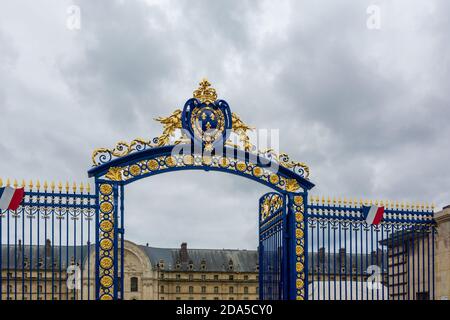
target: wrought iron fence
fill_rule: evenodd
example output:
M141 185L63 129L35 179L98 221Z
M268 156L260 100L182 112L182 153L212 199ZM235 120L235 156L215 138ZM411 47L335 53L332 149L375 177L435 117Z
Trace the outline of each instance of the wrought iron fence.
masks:
M20 186L15 181L14 188L25 187L25 195L22 205L16 210L4 210L0 212L0 281L1 285L0 300L70 300L93 299L94 295L95 278L93 276L95 268L95 220L96 196L92 194L89 185L63 184L31 182L26 186L24 181Z
M433 218L433 207L422 204L388 203L375 202L385 208L384 218L379 225L368 224L362 214L362 205L371 205L372 201L341 200L312 197L307 209L307 241L308 299L313 300L408 300L435 299L434 248L435 224Z

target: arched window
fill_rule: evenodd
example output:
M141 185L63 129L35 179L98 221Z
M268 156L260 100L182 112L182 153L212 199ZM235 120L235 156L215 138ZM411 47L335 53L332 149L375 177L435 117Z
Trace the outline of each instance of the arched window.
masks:
M130 291L133 292L137 292L138 290L138 278L136 277L131 277L130 280Z

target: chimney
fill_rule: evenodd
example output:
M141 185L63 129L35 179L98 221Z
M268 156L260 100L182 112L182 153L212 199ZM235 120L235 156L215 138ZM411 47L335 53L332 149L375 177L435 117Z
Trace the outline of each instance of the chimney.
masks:
M339 248L339 259L341 266L344 266L346 263L346 250L345 248L341 248L340 250Z
M183 242L181 245L180 252L180 257L181 263L187 263L188 261L187 242Z
M45 253L46 257L50 257L51 255L51 243L50 239L46 239L45 248Z

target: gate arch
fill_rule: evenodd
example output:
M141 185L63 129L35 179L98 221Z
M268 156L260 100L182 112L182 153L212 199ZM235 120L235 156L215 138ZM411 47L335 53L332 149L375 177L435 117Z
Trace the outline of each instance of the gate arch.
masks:
M188 100L182 110L177 110L169 117L155 119L163 124L164 130L162 135L151 140L135 139L129 143L121 141L112 149L101 148L94 151L92 156L93 166L88 172L89 177L95 177L97 202L96 223L97 227L96 240L96 298L105 300L121 298L123 285L118 281L123 281L123 263L119 264L119 260L123 261L124 221L124 188L127 184L153 175L182 170L191 170L220 171L248 178L271 188L284 199L282 212L283 228L282 256L277 255L283 265L279 277L284 289L278 291L278 298L289 299L303 299L307 296L305 269L304 204L306 203L307 193L314 185L308 178L310 169L303 163L290 160L288 154L276 154L273 150L259 151L250 141L248 133L252 128L246 125L235 113L231 113L229 105L223 100L217 100L217 94L207 80L202 80L198 89L194 91L194 98ZM267 221L273 209L260 207L260 225L267 227ZM232 132L239 137L241 146L234 144L228 139ZM181 134L179 139L171 143L170 138L179 129ZM264 281L264 270L260 268L260 289Z

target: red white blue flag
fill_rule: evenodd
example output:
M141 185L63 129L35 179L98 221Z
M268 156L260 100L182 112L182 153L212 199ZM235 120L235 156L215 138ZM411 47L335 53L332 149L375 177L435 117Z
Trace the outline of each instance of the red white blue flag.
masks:
M367 224L378 225L381 221L383 217L384 213L384 207L379 207L375 205L371 205L373 206L362 206L362 213L367 223Z
M3 210L17 210L21 203L22 203L24 196L24 188L21 188L15 189L9 186L4 187L0 188L0 209Z

